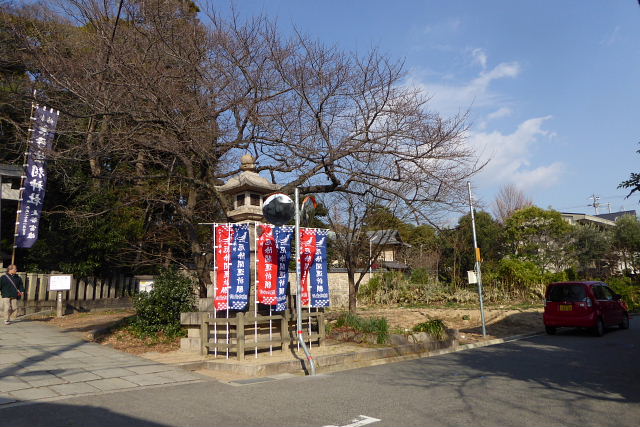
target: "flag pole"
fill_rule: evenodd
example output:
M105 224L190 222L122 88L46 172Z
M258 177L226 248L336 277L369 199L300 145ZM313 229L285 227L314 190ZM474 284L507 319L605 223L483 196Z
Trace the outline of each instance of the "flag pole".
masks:
M214 357L217 358L217 353L218 349L217 344L218 344L217 329L217 308L215 304L215 299L217 295L218 279L218 272L217 272L219 268L218 264L217 245L217 224L214 223L213 228L213 233L214 245L213 244L214 253L214 303L214 345L215 343L214 352Z
M254 269L253 273L255 278L254 283L254 332L255 354L255 358L258 358L258 328L257 324L258 306L258 290L259 280L257 259L258 261L258 227L262 226L254 221Z
M227 297L226 312L226 345L227 343L226 352L226 359L229 359L229 345L230 341L229 336L230 332L229 321L229 306L230 288L231 284L230 275L229 276L229 282L226 286ZM231 252L231 227L230 222L226 224L229 235L229 249ZM231 263L231 256L229 260Z

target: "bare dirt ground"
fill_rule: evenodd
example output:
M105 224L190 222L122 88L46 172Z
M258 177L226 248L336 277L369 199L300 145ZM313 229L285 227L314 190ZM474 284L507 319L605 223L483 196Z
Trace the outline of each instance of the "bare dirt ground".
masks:
M162 336L145 339L138 338L125 329L115 327L111 332L106 329L117 325L125 319L135 314L134 310L118 310L116 311L77 313L60 317L41 319L67 331L80 333L85 339L107 345L119 350L134 354L142 354L148 352L155 352L164 353L179 350L179 339L167 339ZM100 329L99 335L94 333Z
M544 331L542 318L543 308L516 309L498 308L485 308L485 318L487 337L483 339L481 324L482 326L480 309L427 308L410 309L406 308L366 309L359 311L359 315L366 317L386 317L392 330L398 330L410 329L417 324L430 320L439 319L443 321L448 328L458 329L460 333L460 344L476 342L485 339L503 338L518 335L536 333Z
M447 327L460 330L460 344L472 343L486 339L503 338L518 335L543 332L542 307L527 309L513 309L491 308L485 309L487 337L483 339L481 327L481 318L479 309L444 308L363 308L358 314L365 317L387 317L392 332L410 329L417 324L428 320L437 319L443 320ZM150 352L161 353L173 352L179 349L179 339L169 340L159 337L152 339L139 339L125 329L117 328L110 332L94 335L94 331L107 329L135 313L131 310L114 311L89 313L78 313L58 318L39 319L55 325L65 330L80 333L88 340L95 341L119 350L135 354L141 354Z

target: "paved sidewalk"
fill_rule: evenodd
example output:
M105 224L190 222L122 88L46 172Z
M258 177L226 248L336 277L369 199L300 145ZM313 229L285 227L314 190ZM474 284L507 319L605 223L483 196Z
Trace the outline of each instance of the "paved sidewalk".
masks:
M198 382L211 379L185 370L179 367L160 363L125 353L94 343L84 341L78 333L66 332L43 322L24 320L7 325L0 323L0 409L26 401L53 400L80 395L97 394L154 386L162 386Z

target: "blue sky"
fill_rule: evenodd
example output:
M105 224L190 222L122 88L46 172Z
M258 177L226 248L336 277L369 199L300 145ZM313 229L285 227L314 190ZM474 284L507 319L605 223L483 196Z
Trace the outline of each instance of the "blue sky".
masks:
M242 17L263 13L278 21L281 31L287 34L294 26L312 37L345 50L363 52L376 46L390 57L406 61L407 83L424 89L432 98L430 108L445 116L470 110L470 128L468 141L489 164L472 182L475 194L489 209L500 187L509 183L517 185L540 207L573 212L595 213L589 198L592 194L600 195L600 213L606 213L610 202L612 211L640 208L638 195L625 199L627 191L617 189L618 184L640 169L640 117L640 7L636 0L549 0L527 1L504 0L338 1L242 0L235 3ZM216 7L228 7L226 2L210 1Z

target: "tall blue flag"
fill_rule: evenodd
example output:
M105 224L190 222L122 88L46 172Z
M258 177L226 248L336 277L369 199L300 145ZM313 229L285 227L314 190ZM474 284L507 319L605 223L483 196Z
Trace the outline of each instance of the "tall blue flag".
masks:
M247 224L233 224L233 240L231 244L231 267L229 299L229 308L236 310L244 310L248 307L249 299L249 293L251 285L251 281L249 229Z
M289 274L289 265L291 258L291 247L294 228L290 226L277 226L274 231L278 256L277 298L277 302L275 311L284 311L287 307L287 294Z
M327 258L327 250L328 230L324 229L316 229L316 247L315 258L310 273L310 295L311 293L310 304L311 307L328 307L330 303Z
M29 141L29 149L26 174L22 193L21 208L18 219L18 224L15 245L19 248L31 248L38 238L39 223L45 195L47 178L46 163L46 155L51 148L59 114L58 111L44 107L36 106L32 126L31 137Z

